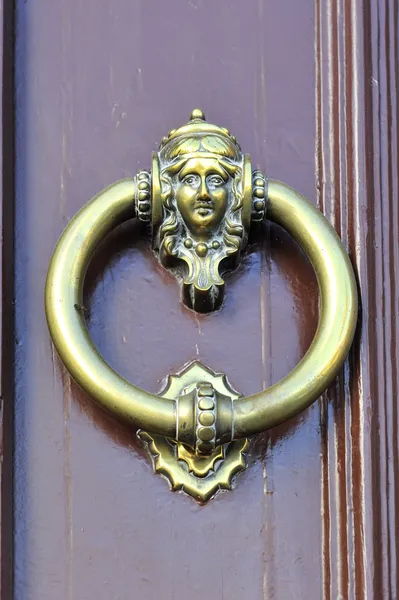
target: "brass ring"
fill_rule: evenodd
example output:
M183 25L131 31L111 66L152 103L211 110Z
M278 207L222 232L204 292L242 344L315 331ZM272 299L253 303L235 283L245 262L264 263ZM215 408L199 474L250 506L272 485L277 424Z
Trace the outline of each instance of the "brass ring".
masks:
M234 417L235 437L239 438L255 434L275 426L301 412L317 399L327 388L336 375L345 360L353 340L357 321L358 305L357 289L352 265L336 232L319 210L303 196L287 185L278 181L268 180L268 201L267 218L285 228L298 243L310 260L317 277L320 295L320 313L318 327L311 345L305 355L295 368L284 378L264 391L246 398L236 400L234 404Z
M88 265L99 243L116 227L123 222L135 216L134 202L135 190L135 183L133 179L126 179L113 184L98 194L76 214L63 233L56 247L50 262L45 289L45 306L48 325L53 342L63 363L73 378L83 390L105 409L141 428L172 437L176 436L176 418L175 403L147 392L131 384L112 369L98 352L90 338L81 308L83 304L83 284Z
M82 311L83 284L88 265L98 245L117 225L135 216L135 179L126 179L112 185L93 198L71 221L60 238L51 260L46 283L45 302L47 321L53 342L64 365L81 388L104 408L142 429L176 439L176 402L149 393L131 384L110 367L98 352L89 336ZM268 180L267 217L285 228L299 244L310 259L317 276L320 292L320 315L318 328L312 344L299 364L282 380L260 393L234 401L233 439L250 436L274 426L302 411L321 395L335 376L345 359L353 339L357 318L357 292L352 266L336 233L322 214L304 197L284 183Z

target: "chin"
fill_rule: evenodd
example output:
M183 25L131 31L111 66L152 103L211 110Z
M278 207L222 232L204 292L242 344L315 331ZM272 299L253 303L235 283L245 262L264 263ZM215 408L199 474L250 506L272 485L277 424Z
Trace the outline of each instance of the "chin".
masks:
M214 232L215 228L213 221L209 221L209 219L204 219L202 220L197 222L196 227L197 233L202 234L209 236Z

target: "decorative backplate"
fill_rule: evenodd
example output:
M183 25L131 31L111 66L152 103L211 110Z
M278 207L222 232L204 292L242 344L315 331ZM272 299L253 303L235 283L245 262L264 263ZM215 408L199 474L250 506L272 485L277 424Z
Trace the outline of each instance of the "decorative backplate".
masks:
M221 489L231 489L233 476L245 468L245 454L248 448L248 440L243 439L220 445L213 444L215 437L212 428L216 420L216 413L218 409L218 396L228 397L232 400L239 398L240 394L234 390L224 374L217 374L198 361L194 361L177 374L169 376L165 387L160 394L163 397L173 399L177 398L192 401L197 423L195 448L171 439L141 431L138 432L138 436L146 447L153 464L154 470L168 479L173 490L181 490L200 501L205 502L211 498Z

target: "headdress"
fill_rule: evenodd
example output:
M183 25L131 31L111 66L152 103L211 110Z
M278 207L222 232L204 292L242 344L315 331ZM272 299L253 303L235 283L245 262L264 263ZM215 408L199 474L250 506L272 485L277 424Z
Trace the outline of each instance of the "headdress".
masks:
M159 155L162 163L170 164L181 158L190 158L191 155L197 157L200 152L202 156L206 155L219 158L223 157L232 161L241 161L243 157L239 146L235 137L230 134L229 130L206 122L204 114L200 109L194 109L191 114L190 121L178 129L174 129L169 132L168 136L162 139L159 149Z

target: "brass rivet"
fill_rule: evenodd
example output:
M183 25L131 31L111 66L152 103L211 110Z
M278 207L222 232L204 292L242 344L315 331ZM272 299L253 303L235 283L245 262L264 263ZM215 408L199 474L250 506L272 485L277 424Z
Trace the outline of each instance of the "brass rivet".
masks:
M254 196L257 198L264 198L265 192L264 188L256 188L254 191Z
M138 186L139 189L142 190L148 189L148 183L144 181L141 181Z
M193 245L193 243L191 239L187 238L186 238L184 242L185 247L187 248L191 248Z
M198 407L202 410L210 410L214 409L215 405L215 403L212 397L201 397L198 403Z
M198 395L202 397L207 396L212 396L213 394L213 385L207 382L204 382L200 384L198 391Z
M205 454L211 452L213 449L214 448L212 443L206 442L200 442L197 446L198 451L201 453Z
M264 202L260 200L259 200L254 203L254 207L256 211L259 211L263 210L264 206Z
M140 192L139 193L139 200L147 200L149 197L149 192L147 191L142 191Z
M205 120L205 116L202 110L198 108L197 108L193 110L190 117L190 120L198 119L203 120Z
M220 247L220 243L216 240L212 242L212 246L214 249L218 249Z
M139 210L142 211L146 212L147 211L150 209L150 203L148 202L140 202L139 205Z
M215 432L213 428L209 427L200 427L198 431L198 437L199 437L201 441L211 441L215 436Z
M138 175L138 179L141 180L147 179L147 174L144 172L140 172Z
M206 244L201 242L202 243L198 243L196 247L196 252L198 256L202 257L206 256L207 252L208 252L208 248Z
M201 425L206 426L211 426L215 423L215 418L214 414L210 411L203 411L199 416L199 421Z
M254 181L254 185L257 186L264 187L265 184L264 180L260 178L256 178Z

